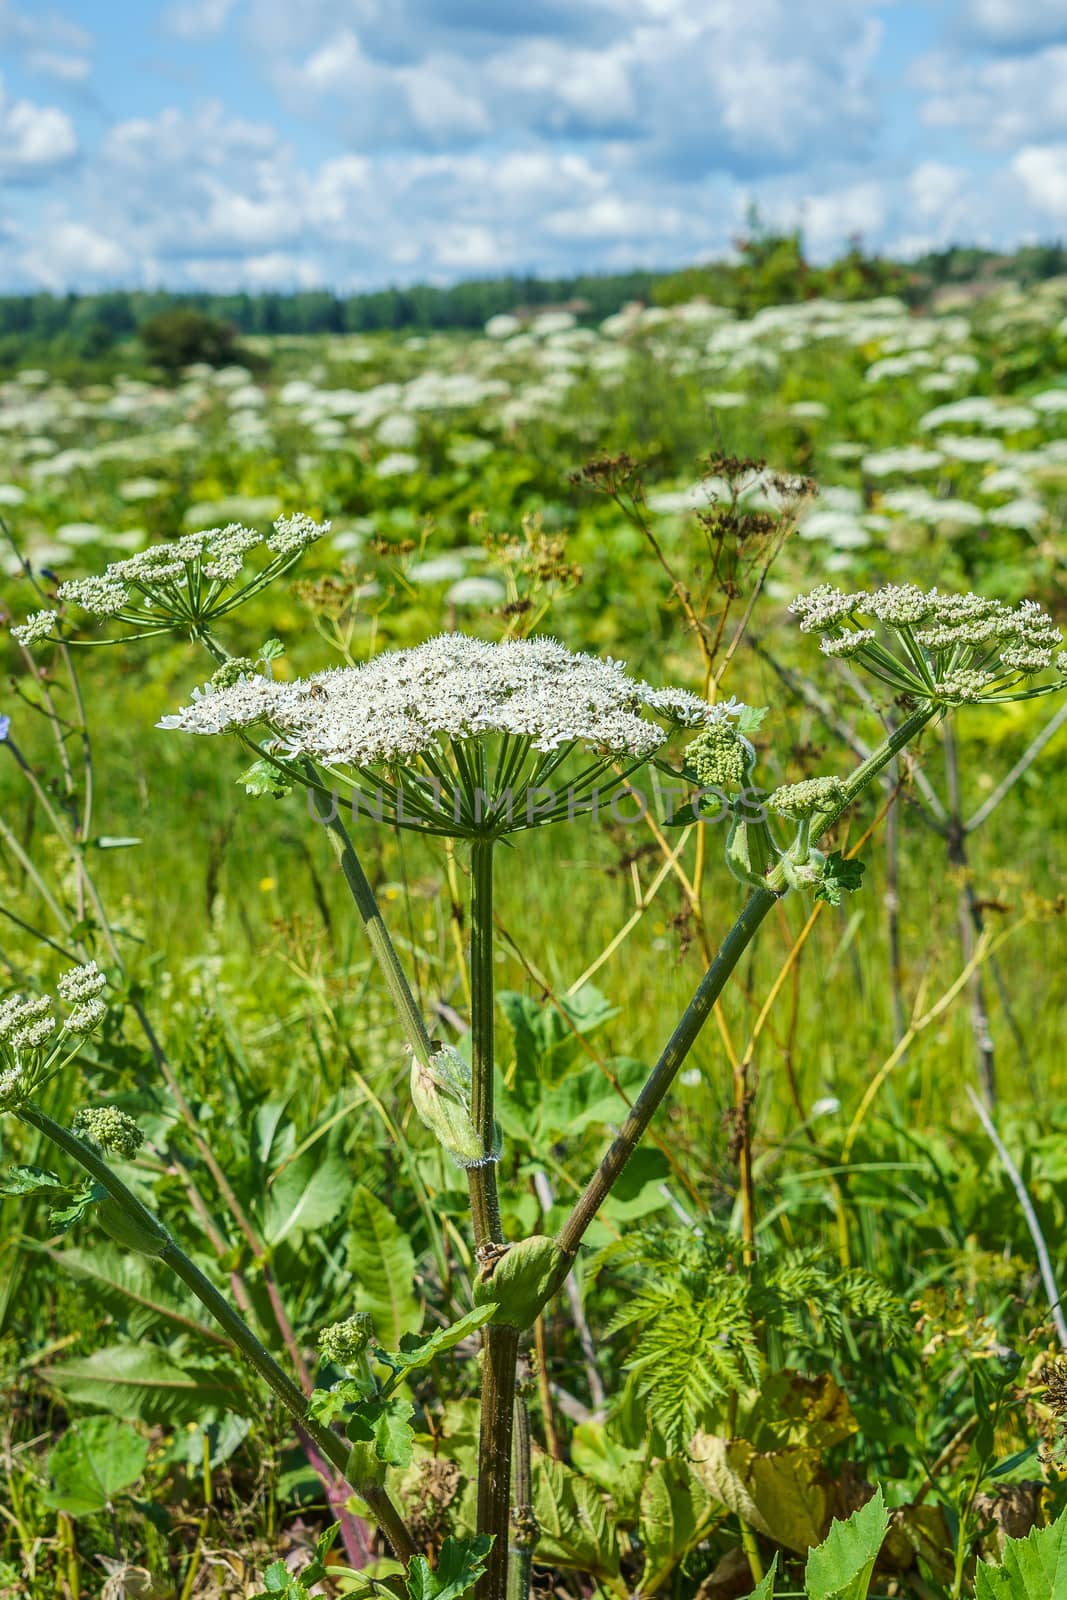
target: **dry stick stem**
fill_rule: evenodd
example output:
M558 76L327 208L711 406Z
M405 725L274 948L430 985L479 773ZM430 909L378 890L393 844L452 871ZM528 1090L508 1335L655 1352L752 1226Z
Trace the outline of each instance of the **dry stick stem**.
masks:
M276 1362L240 1315L174 1240L152 1212L148 1210L89 1144L59 1124L35 1105L27 1102L18 1108L19 1119L37 1129L85 1169L107 1193L133 1225L157 1242L154 1254L180 1278L229 1335L238 1352L246 1358L300 1427L344 1477L350 1452L345 1440L306 1416L306 1396ZM404 1523L385 1491L375 1486L357 1484L352 1486L365 1499L398 1555L407 1561L418 1551Z
M987 1108L968 1084L967 1092L973 1106L1007 1174L1017 1197L1033 1242L1043 1283L1049 1299L1051 1314L1062 1349L1067 1353L1067 1324L1047 1245L1033 1204L1020 1174L997 1131Z

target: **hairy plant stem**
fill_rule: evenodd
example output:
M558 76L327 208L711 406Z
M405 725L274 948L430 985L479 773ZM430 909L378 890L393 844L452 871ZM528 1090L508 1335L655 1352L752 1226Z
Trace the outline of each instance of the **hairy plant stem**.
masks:
M503 1240L496 1177L494 1087L493 840L477 839L472 844L470 924L471 1044L472 1067L471 1118L484 1150L482 1162L467 1169L476 1257L480 1265ZM510 1325L489 1325L484 1331L481 1393L477 1531L494 1537L485 1571L476 1588L477 1600L507 1600L511 1511L511 1466L519 1331Z
M485 1330L482 1376L477 1518L478 1532L494 1536L485 1571L475 1589L476 1600L508 1600L512 1449L515 1410L517 1361L520 1331L514 1326L489 1324Z
M236 1348L262 1378L294 1421L342 1476L346 1476L350 1450L343 1439L307 1416L306 1396L277 1363L236 1310L176 1242L160 1221L135 1195L91 1145L55 1121L34 1104L26 1102L17 1109L19 1119L38 1130L80 1165L111 1198L131 1224L154 1242L154 1248L145 1252L166 1264L219 1323ZM384 1489L376 1485L352 1483L352 1487L365 1501L399 1557L409 1561L418 1550L400 1515Z
M511 1564L508 1576L508 1600L529 1600L532 1580L533 1553L538 1539L539 1531L532 1503L531 1440L526 1391L531 1381L528 1364L524 1362L515 1398L514 1437L513 1454L514 1506L511 1546Z
M473 842L471 862L470 957L472 1086L471 1091L471 1119L482 1144L483 1158L480 1163L467 1169L476 1253L480 1257L487 1245L503 1243L496 1179L494 1085L493 840L480 839Z

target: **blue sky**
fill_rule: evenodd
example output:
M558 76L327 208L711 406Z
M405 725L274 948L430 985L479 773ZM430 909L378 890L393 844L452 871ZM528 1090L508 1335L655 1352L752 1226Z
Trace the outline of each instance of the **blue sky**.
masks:
M804 226L811 254L825 259L858 232L867 244L906 255L959 240L998 247L1067 236L1067 0L542 0L55 0L0 0L0 292L139 286L281 288L324 285L347 291L415 280L444 282L520 269L554 273L688 262L728 251L753 200L772 224Z

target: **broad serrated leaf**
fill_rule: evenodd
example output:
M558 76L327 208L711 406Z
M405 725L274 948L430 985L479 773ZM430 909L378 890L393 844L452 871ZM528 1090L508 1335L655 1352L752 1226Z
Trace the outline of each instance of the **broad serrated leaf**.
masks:
M399 1352L394 1353L375 1346L374 1354L393 1371L388 1386L393 1389L411 1373L427 1366L437 1357L452 1349L491 1320L497 1308L494 1301L476 1307L454 1323L420 1339L417 1335L407 1334L401 1339Z
M405 1233L384 1204L361 1184L354 1193L349 1221L348 1265L357 1280L356 1308L372 1315L377 1340L385 1347L398 1348L405 1333L418 1332L422 1318L421 1308L415 1294L415 1265L413 1249Z
M46 1465L49 1483L43 1499L52 1508L76 1516L95 1514L104 1510L115 1496L138 1481L144 1472L149 1452L149 1443L127 1425L112 1417L98 1416L80 1420L70 1428L48 1454Z
M45 1195L54 1200L58 1191L69 1193L71 1187L49 1170L33 1165L13 1165L0 1170L0 1196L20 1196L31 1198Z
M822 900L833 906L840 905L843 892L855 893L861 888L862 878L866 868L865 863L855 858L845 858L840 851L833 851L823 862L821 874L814 893L815 901Z
M1001 1565L995 1566L982 1562L978 1564L975 1581L975 1600L1067 1600L1067 1515L1062 1515L1052 1524L1042 1529L1034 1529L1023 1539L1006 1538Z
M92 1247L70 1247L60 1251L47 1248L44 1253L61 1268L91 1285L94 1302L124 1322L130 1336L139 1337L160 1324L168 1324L216 1344L227 1342L214 1325L201 1320L196 1314L198 1302L172 1292L168 1280L144 1257L108 1244Z
M273 1248L287 1238L321 1228L336 1216L344 1204L351 1186L351 1179L345 1163L340 1156L330 1155L324 1159L313 1150L282 1169L270 1187L264 1220L264 1233L267 1241Z
M349 1441L356 1444L374 1442L376 1459L392 1466L406 1467L412 1460L414 1432L409 1422L414 1409L410 1400L399 1398L376 1398L357 1402L344 1420Z
M656 1463L646 1479L641 1492L639 1532L645 1556L641 1587L642 1596L654 1594L671 1576L679 1561L703 1536L710 1508L716 1504L683 1458L675 1456Z
M415 1557L410 1566L407 1577L407 1592L410 1600L459 1600L471 1590L484 1569L485 1561L492 1544L492 1538L483 1535L464 1540L448 1538L443 1543L436 1569L431 1570L426 1559L420 1556Z
M247 795L259 797L266 796L280 799L288 795L291 791L292 786L273 763L261 758L255 762L240 775L236 782L243 785Z
M617 1531L609 1518L605 1501L595 1485L560 1462L537 1451L533 1458L533 1498L535 1515L541 1532L538 1547L538 1560L573 1568L585 1575L608 1579L618 1576L620 1557Z
M236 1370L191 1363L180 1364L166 1352L151 1344L107 1346L87 1357L41 1369L41 1375L68 1399L132 1420L163 1423L201 1420L205 1411L216 1410L254 1416L258 1402L248 1394Z
M880 1489L868 1502L845 1521L835 1520L825 1541L809 1553L805 1572L805 1590L808 1600L866 1600L873 1570L889 1526L888 1513Z
M57 1233L66 1233L96 1205L106 1200L106 1191L94 1181L87 1179L83 1185L65 1192L65 1199L53 1205L48 1214L49 1226Z

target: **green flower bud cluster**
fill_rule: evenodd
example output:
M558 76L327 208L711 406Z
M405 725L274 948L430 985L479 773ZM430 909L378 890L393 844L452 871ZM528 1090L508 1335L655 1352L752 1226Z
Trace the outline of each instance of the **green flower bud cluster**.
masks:
M318 1347L325 1358L341 1366L349 1366L360 1361L374 1335L372 1318L367 1313L358 1313L346 1319L328 1326L321 1331L318 1341Z
M687 764L703 786L732 789L742 788L755 759L755 749L731 722L722 720L709 723L687 747L685 752Z
M98 1106L78 1110L73 1122L73 1132L95 1144L106 1154L129 1158L135 1155L144 1141L144 1134L132 1117L113 1105Z
M255 662L249 657L231 657L221 665L209 680L210 686L213 690L225 689L236 683L243 677L252 675L255 670Z
M467 1167L481 1164L486 1158L486 1151L470 1115L471 1068L456 1049L446 1044L438 1044L427 1065L413 1056L410 1082L413 1105L421 1121L435 1136L440 1144L459 1164Z
M822 776L779 787L768 796L767 805L779 814L793 820L800 820L811 817L819 813L828 813L844 802L847 795L847 786L843 780L835 776Z

